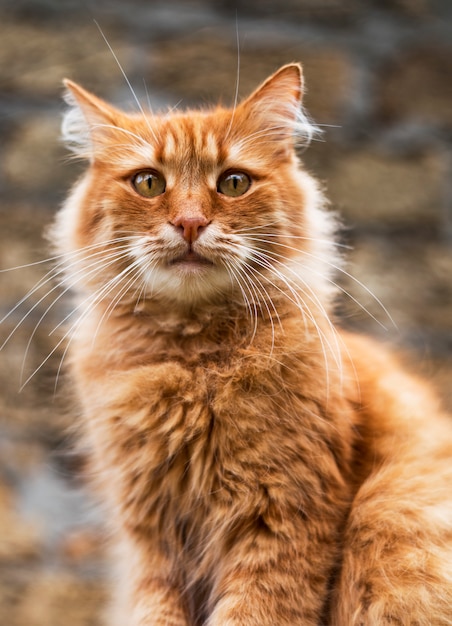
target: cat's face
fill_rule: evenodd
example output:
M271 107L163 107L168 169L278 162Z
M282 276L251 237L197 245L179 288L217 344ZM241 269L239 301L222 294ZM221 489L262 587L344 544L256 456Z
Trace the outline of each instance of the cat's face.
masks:
M222 109L169 114L161 116L122 113L71 83L67 84L73 106L65 121L64 134L76 152L90 160L90 168L75 190L60 215L56 231L64 251L86 250L73 261L79 276L74 281L99 293L101 297L130 298L159 297L190 305L210 299L229 297L236 292L250 302L265 298L270 280L277 281L277 273L285 274L287 265L303 251L308 266L313 229L311 210L318 201L313 181L299 169L294 150L294 134L300 121L301 73L297 64L284 67L234 110Z

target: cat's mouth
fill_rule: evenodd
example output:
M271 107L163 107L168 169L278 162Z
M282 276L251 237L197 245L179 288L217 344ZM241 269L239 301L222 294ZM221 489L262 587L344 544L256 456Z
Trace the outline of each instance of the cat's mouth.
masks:
M203 256L197 253L192 250L190 250L172 260L168 263L173 266L173 265L186 266L188 267L193 266L193 267L200 266L212 266L214 265L210 260Z

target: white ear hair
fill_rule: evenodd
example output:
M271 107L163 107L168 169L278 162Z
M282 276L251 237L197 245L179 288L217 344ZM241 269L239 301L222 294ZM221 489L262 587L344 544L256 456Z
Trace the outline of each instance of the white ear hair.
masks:
M302 146L306 146L315 138L321 136L322 131L316 124L312 122L305 110L300 106L296 112L294 119L293 132L296 143Z
M61 133L62 139L67 147L78 157L87 159L91 159L93 150L91 135L90 125L77 100L69 89L67 89L64 96L65 101L70 107L64 112L61 128Z

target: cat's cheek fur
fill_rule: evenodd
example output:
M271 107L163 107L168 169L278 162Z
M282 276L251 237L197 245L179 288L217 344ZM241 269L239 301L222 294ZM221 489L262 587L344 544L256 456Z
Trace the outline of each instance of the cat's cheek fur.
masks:
M53 242L59 253L68 254L82 247L84 244L77 235L80 231L81 207L84 203L92 182L91 176L87 173L78 181L74 185L69 196L66 200L63 207L59 212L51 229L49 235L49 239Z

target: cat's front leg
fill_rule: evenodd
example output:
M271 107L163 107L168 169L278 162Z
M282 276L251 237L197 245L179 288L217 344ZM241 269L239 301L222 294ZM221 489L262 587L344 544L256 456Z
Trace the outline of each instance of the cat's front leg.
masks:
M327 593L327 587L335 554L334 527L328 532L326 522L317 526L305 522L298 524L298 533L294 536L279 537L266 530L262 530L253 537L240 541L228 555L227 565L222 567L211 597L211 612L205 626L318 626Z
M450 459L443 453L440 459L431 456L428 463L416 460L402 464L389 465L378 472L365 483L358 494L351 513L345 537L344 560L333 609L331 626L449 626L452 622L452 508L450 497L452 474Z
M113 591L111 601L106 620L106 626L189 626L185 607L180 590L180 586L176 580L170 564L165 557L154 551L150 553L148 547L141 545L134 545L134 542L122 542L121 549L122 554L118 560L118 566L116 586Z
M452 435L450 417L443 415L435 397L423 382L406 374L392 356L368 340L344 334L359 380L361 405L356 474L364 476L354 499L345 528L343 543L342 569L335 588L330 621L331 626L450 626L452 622Z

